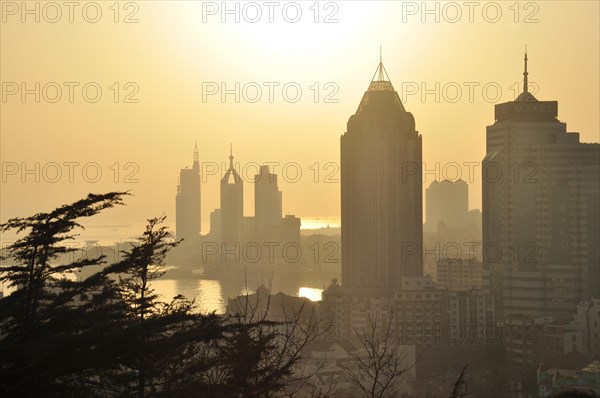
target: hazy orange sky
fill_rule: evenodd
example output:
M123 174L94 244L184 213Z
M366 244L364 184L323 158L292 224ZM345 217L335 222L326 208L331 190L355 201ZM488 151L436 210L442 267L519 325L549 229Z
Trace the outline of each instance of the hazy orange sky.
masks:
M234 14L222 15L222 2L162 1L107 2L80 2L71 10L60 1L57 6L28 1L31 10L39 3L39 23L35 14L23 13L21 2L3 2L0 44L2 189L0 222L58 206L93 192L130 189L134 195L125 208L112 210L96 218L97 223L138 222L165 213L174 224L176 187L179 169L191 165L194 142L198 141L200 160L209 168L227 161L230 142L245 177L245 215L253 215L253 189L249 181L259 163L278 162L278 175L286 163L287 176L280 178L284 212L304 217L317 216L340 217L339 184L325 178L339 179L339 141L379 62L379 46L383 46L383 63L407 110L415 115L417 130L423 135L423 158L429 170L439 163L439 177L455 177L449 163L481 162L485 153L485 126L493 123L493 104L512 100L521 89L524 45L528 45L530 81L536 84L538 100L559 100L559 119L568 123L568 130L580 132L583 142L599 142L599 1L479 2L427 2L428 15L422 2L275 2L271 24L266 3L238 3L239 23ZM219 200L219 175L209 175L202 184L202 216L205 223ZM470 186L470 208L481 208L480 168L475 166L475 177ZM234 91L238 82L241 96L238 104L234 95L208 95L207 89L223 85ZM39 82L40 103L33 93L21 98L21 87L35 91L35 82ZM292 102L297 86L303 91L297 102ZM262 97L253 103L257 87L262 88ZM97 86L103 91L97 102L93 102ZM432 172L423 186L428 186L435 177ZM463 179L468 179L468 168L463 166ZM326 103L327 93L338 102ZM263 16L252 24L259 9ZM227 8L234 9L236 3L227 1ZM423 87L432 92L421 97ZM298 167L303 173L295 183ZM24 175L23 167L35 170ZM269 84L274 96L269 102ZM281 90L286 83L288 98Z

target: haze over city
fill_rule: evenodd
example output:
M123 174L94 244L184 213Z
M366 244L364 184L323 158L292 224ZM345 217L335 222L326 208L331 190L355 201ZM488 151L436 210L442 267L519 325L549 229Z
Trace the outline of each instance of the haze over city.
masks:
M423 160L431 170L453 161L462 166L462 176L466 181L469 169L463 162L480 162L485 153L484 127L493 121L493 104L515 99L520 91L524 45L529 46L531 81L539 86L538 96L561 101L560 118L569 122L570 129L581 132L582 142L596 142L599 123L597 115L599 79L598 5L597 1L520 3L517 17L512 3L498 3L501 15L496 23L495 7L473 6L469 23L469 8L458 2L461 18L455 23L455 8L437 2L438 13L426 14L422 3L384 2L338 2L335 7L321 4L317 24L309 4L301 3L302 15L297 24L285 21L282 5L273 10L273 23L269 23L268 8L261 7L262 18L253 24L254 9L247 9L245 19L241 2L238 14L225 15L226 23L221 22L221 4L215 16L203 12L203 3L182 1L174 5L169 2L145 2L120 10L121 21L131 14L136 23L114 23L114 12L106 6L97 24L84 21L81 7L73 9L74 23L69 23L68 7L62 6L62 18L54 24L28 15L28 23L21 23L20 5L15 15L3 13L1 45L3 82L25 82L30 90L35 83L57 82L63 89L62 98L54 104L28 96L24 104L19 93L7 96L2 105L2 160L20 165L16 175L3 175L2 220L39 210L37 196L43 192L47 209L91 191L131 189L134 194L126 208L98 216L97 224L132 223L163 211L173 221L176 171L190 163L194 142L198 142L201 163L226 164L230 142L241 165L269 162L300 164L302 177L296 182L291 168L289 178L280 180L287 197L284 211L304 216L340 217L339 184L322 181L324 176L336 170L323 168L328 161L339 165L339 137L378 64L380 45L387 70L408 109L415 115L418 130L423 133ZM222 102L220 92L203 100L203 83L213 83L231 90L255 82L262 88L262 97L256 104L230 94ZM33 170L35 162L61 164L63 175L56 183L34 182L34 175L21 177L21 163ZM205 221L218 202L217 177L207 176L204 184L202 216ZM481 168L477 167L470 192L470 208L481 208ZM87 82L97 82L104 93L97 103L87 103L80 92ZM89 161L101 166L102 176L97 183L85 182L80 170ZM299 102L291 103L282 96L282 85L295 82L303 90ZM453 104L443 97L442 89L450 82L461 87L461 98ZM503 90L497 101L494 86L484 98L483 85L495 83ZM65 162L80 162L71 184ZM71 104L65 82L79 82ZM270 104L266 82L280 83ZM120 83L120 102L114 103L114 82ZM446 98L456 98L455 88L447 86ZM253 199L246 197L245 213L251 213ZM422 102L422 86L439 95L428 94ZM118 185L111 166L119 163ZM315 83L319 83L319 101L314 102ZM137 103L123 103L132 92ZM123 182L131 172L138 182ZM331 93L336 103L325 103L325 97ZM315 184L314 163L321 171ZM436 178L433 173L426 177L427 185ZM324 23L329 15L338 22ZM130 161L136 168L123 168ZM250 178L257 169L247 169Z
M1 1L0 11L0 397L379 397L511 397L590 398L600 396L600 3L596 1L425 1L212 2L208 1Z

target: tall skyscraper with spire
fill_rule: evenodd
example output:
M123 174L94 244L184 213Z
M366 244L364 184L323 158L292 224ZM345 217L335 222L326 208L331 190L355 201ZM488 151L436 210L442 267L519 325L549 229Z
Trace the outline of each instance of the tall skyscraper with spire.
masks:
M186 168L180 170L179 183L177 188L176 201L176 235L177 239L185 238L187 242L199 238L201 230L201 202L200 179L200 169L197 142L194 148L193 164L191 169Z
M508 317L517 316L569 318L579 301L600 295L599 207L600 179L600 145L580 143L579 133L568 132L566 124L557 119L558 101L538 101L528 89L528 58L525 52L523 80L523 92L513 101L495 105L495 123L487 127L486 144L486 155L483 161L482 187L484 264L501 272L500 277L493 279L498 315Z
M221 181L220 188L220 222L221 226L220 231L221 235L220 240L228 247L235 247L236 244L241 244L243 223L243 181L235 169L233 159L232 148L230 148L229 167Z
M422 137L415 129L414 115L406 111L386 72L380 56L380 61L372 80L359 105L356 113L349 118L346 131L341 137L341 209L342 243L342 284L347 287L377 288L392 291L401 288L401 277L418 277L422 275Z

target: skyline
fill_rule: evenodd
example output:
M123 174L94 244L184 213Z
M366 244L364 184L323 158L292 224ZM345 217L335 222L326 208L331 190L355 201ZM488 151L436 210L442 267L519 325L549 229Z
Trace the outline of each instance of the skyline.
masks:
M382 46L384 63L397 91L423 82L431 89L435 83L466 82L498 82L504 93L495 104L476 95L472 104L464 97L456 103L435 102L430 94L423 103L415 94L402 103L415 115L418 130L424 135L423 158L426 165L472 162L479 166L485 154L485 127L493 123L493 105L513 99L521 90L509 88L522 80L522 55L528 44L530 81L539 84L538 99L560 101L559 120L567 122L571 131L580 132L582 142L598 142L599 120L588 110L598 108L598 35L586 36L599 28L591 22L599 7L593 2L539 4L538 24L513 23L509 4L504 4L504 18L496 25L477 18L473 23L421 22L418 16L407 16L407 22L391 30L385 21L401 16L401 6L378 3L366 11L358 4L339 3L338 24L313 24L304 20L296 27L277 22L272 26L291 35L289 48L283 48L279 40L264 41L271 31L269 24L202 22L201 6L185 3L163 16L161 3L140 3L137 24L111 24L109 10L97 26L77 20L73 23L18 23L10 15L2 26L1 82L100 82L107 98L112 82L119 81L121 95L132 91L123 89L126 82L137 82L139 103L111 103L112 99L92 104L76 98L73 105L64 99L55 104L15 100L14 94L2 102L1 154L4 167L65 162L98 162L103 173L99 183L88 183L75 173L75 183L69 183L65 166L61 181L34 183L30 174L27 183L20 182L20 175L4 175L0 220L29 213L36 208L36 196L44 194L48 208L79 196L82 192L130 188L134 195L127 207L100 215L97 222L108 225L115 221L138 222L163 211L174 226L177 170L191 165L191 150L197 138L201 165L221 164L227 155L228 143L233 141L240 164L272 162L298 162L304 175L297 184L280 177L280 189L287 194L283 214L339 218L339 183L323 183L324 174L339 167L338 141L348 114L354 113L357 98L365 92ZM304 97L295 104L280 100L251 103L213 100L214 95L202 103L202 83L267 82L299 82ZM49 42L63 42L64 48L42 71L33 63L22 66L27 57L8 37L21 36L21 43L35 53L49 53ZM218 176L202 184L202 220L208 220L211 209L218 207ZM338 103L313 103L309 86L318 81L323 95L326 82L336 83ZM477 172L469 190L470 209L481 208L481 177ZM574 16L558 38L555 25L567 8ZM319 43L301 40L304 29L316 27L316 35L328 33ZM175 19L180 22L157 37L153 31ZM442 47L435 43L443 37L466 45ZM253 196L246 195L244 214L253 214ZM320 181L315 184L310 166L319 163ZM123 183L123 178L133 171L138 183ZM90 39L95 48L87 51L81 44ZM156 66L144 59L150 53L158 62ZM36 143L23 152L23 140ZM423 185L423 190L434 180L430 174ZM246 58L242 65L233 61L235 56ZM116 185L114 169L115 162L120 172ZM132 39L115 42L115 35ZM102 49L114 55L105 60ZM499 31L506 40L493 39ZM184 34L190 34L186 40L176 40ZM224 38L219 45L214 33ZM418 36L424 43L417 49ZM58 138L64 145L51 144ZM103 36L94 35L102 27ZM160 148L162 156L153 155Z
M0 396L173 397L423 398L428 397L534 398L598 397L600 389L600 1L212 1L0 1L0 350Z

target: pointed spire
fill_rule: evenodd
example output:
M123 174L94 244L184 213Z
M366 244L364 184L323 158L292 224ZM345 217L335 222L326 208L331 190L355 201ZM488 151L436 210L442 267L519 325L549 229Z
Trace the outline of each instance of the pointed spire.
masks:
M376 81L390 81L389 77L385 68L382 61L382 47L380 44L380 61L371 82ZM377 80L374 79L377 74Z
M380 58L379 69L379 73L378 80L380 81L384 80L383 71L382 54L382 47L380 44Z
M528 77L527 64L528 60L527 53L527 45L525 45L524 67L524 74L523 72L524 78L524 83L523 90L524 92L528 92Z
M230 153L229 160L230 162L229 167L225 174L221 180L221 183L229 183L230 179L230 177L232 178L234 183L240 183L242 182L241 178L238 174L234 167L232 148L232 144L230 142Z
M402 112L406 112L402 104L399 95L395 90L383 64L382 57L382 46L380 46L380 57L378 66L362 99L356 113L360 113L369 107L368 104L373 102L374 98L380 98L389 97L388 100L390 100L394 107L398 107ZM372 93L387 93L382 96L373 97Z
M198 163L199 161L199 156L198 151L197 140L195 140L194 155L194 159L193 157L194 163Z

